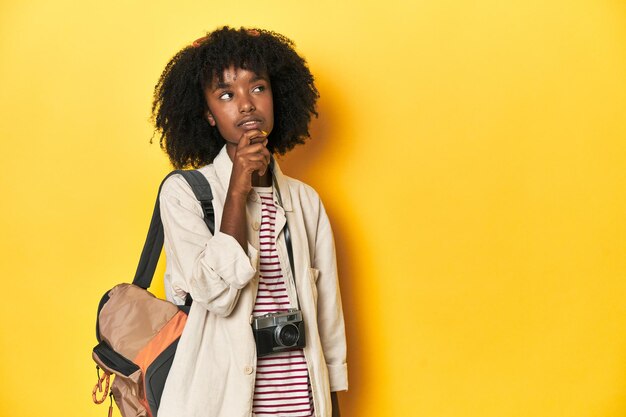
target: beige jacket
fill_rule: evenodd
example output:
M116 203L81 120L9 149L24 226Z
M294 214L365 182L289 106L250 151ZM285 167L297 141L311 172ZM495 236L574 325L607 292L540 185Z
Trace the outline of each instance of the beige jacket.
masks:
M232 236L218 231L233 164L224 147L212 163L199 169L208 179L214 195L216 233L212 237L202 218L202 211L189 186L180 174L170 177L162 186L160 206L165 235L166 268L165 285L167 298L181 305L187 292L191 293L194 301L168 377L157 417L251 417L256 365L256 351L250 323L258 285L259 245L259 230L261 219L261 204L257 192L251 191L247 206L248 230L247 254ZM317 417L331 417L330 392L348 389L344 322L337 273L334 240L329 220L317 193L308 185L283 175L276 162L274 171L282 196L282 207L277 200L276 229L278 255L286 274L285 279L290 302L302 310L307 340L305 350ZM295 289L282 230L287 220L294 252Z

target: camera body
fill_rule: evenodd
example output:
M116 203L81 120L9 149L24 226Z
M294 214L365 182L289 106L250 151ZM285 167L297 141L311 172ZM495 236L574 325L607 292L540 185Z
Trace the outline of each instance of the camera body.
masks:
M291 309L286 312L270 313L253 318L252 325L257 351L257 356L259 357L278 352L303 348L306 344L304 325L301 310Z

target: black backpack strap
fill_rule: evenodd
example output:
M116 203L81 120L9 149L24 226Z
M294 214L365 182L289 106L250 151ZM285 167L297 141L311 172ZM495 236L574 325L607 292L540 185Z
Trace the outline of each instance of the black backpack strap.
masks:
M176 170L169 173L160 184L148 232L133 282L133 284L145 289L149 288L162 250L164 239L164 233L160 213L160 195L162 186L166 179L175 174L181 174L190 185L197 199L199 200L204 212L204 220L211 233L214 234L214 213L212 203L213 198L210 186L204 175L195 170Z
M186 180L191 186L196 198L200 202L204 215L204 220L211 233L214 234L215 227L214 222L214 211L212 203L213 196L211 188L205 176L197 170L190 170L180 172Z

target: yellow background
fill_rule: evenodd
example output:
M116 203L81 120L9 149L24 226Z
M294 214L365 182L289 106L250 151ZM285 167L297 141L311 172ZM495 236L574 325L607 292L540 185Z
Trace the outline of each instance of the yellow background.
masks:
M148 120L153 86L168 59L180 48L219 25L251 25L276 30L293 39L313 70L322 96L311 142L281 160L284 171L314 186L323 197L335 229L349 342L350 391L340 396L344 417L414 416L435 417L531 417L626 416L626 34L626 4L620 0L475 0L263 2L34 0L0 2L0 215L2 294L0 305L0 416L105 416L107 406L93 406L90 397L96 374L91 358L97 302L112 285L132 279L160 179L171 169L157 143L149 144L152 131Z

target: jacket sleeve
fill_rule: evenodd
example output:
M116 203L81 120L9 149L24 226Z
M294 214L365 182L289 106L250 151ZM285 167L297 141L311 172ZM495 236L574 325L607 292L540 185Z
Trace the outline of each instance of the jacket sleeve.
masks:
M323 205L320 200L319 213L315 243L315 251L312 261L312 265L317 275L316 285L318 290L317 315L318 327L329 376L331 391L344 391L348 389L346 354L346 343L344 319L337 270L336 254L333 234L329 220Z
M162 188L160 198L161 217L164 229L166 255L168 262L166 277L170 281L173 299L180 303L189 292L194 301L219 316L228 316L236 305L240 291L255 275L258 256L257 250L248 243L247 254L233 236L217 231L213 236L204 222L201 208L190 187L181 176L176 175L167 179Z

